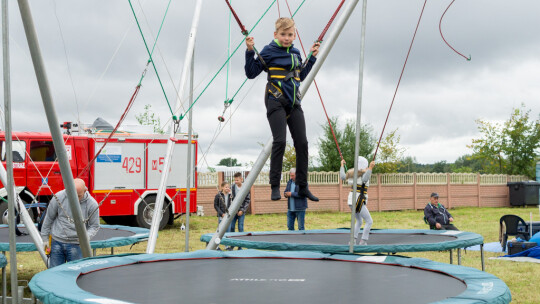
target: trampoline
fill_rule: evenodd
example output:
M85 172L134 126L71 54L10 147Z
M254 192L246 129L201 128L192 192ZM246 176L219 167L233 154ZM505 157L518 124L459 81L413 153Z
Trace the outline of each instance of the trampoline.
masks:
M452 263L452 249L458 249L458 264L461 264L461 248L477 245L481 245L482 270L484 270L483 238L480 234L462 231L454 231L402 229L371 229L368 245L354 245L354 253L388 253L450 250L450 263ZM226 233L219 243L228 246L256 249L285 251L289 250L316 251L328 253L348 253L349 247L350 229L330 229L326 230L282 231L246 232ZM201 241L208 243L214 234L206 234L201 236Z
M268 252L253 250L226 252L203 250L190 253L148 254L89 258L51 268L34 276L29 285L34 295L44 303L253 303L394 303L509 303L511 299L510 291L503 281L490 274L471 268L434 262L426 259L389 256L368 256L329 254L303 251L299 252ZM444 288L426 288L426 286L444 286Z
M148 239L149 234L149 230L145 228L131 227L115 225L101 225L101 227L97 234L91 239L90 244L94 251L99 248L111 248L111 253L114 253L113 248L118 247L131 245ZM16 236L16 251L20 252L37 251L30 235ZM7 225L0 225L0 251L5 252L9 251L9 230ZM20 232L27 232L23 225L19 225Z

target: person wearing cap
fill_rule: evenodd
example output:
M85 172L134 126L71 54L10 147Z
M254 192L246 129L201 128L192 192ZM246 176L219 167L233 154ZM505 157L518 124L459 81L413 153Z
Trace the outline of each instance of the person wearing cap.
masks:
M430 195L430 203L428 203L424 210L425 219L429 224L431 229L444 230L460 230L450 223L454 221L452 216L443 205L438 202L439 197L438 193L435 192Z
M374 161L371 162L368 168L368 160L360 155L358 158L357 187L356 191L357 193L356 202L354 207L352 203L354 175L354 169L350 169L345 173L344 165L346 164L345 160L341 160L340 174L341 180L347 180L351 187L351 191L348 196L348 204L351 209L355 207L355 215L356 221L354 229L354 234L355 244L366 245L369 238L369 234L373 223L371 216L367 207L367 202L368 198L367 191L372 171L375 165ZM358 243L358 235L364 219L365 224L361 240Z

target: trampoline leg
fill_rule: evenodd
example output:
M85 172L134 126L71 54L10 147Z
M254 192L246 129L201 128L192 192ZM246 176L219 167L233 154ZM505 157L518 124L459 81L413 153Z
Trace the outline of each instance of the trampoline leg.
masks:
M482 271L485 271L485 263L484 254L484 250L483 248L484 244L481 244L480 247L481 257L481 261Z
M114 247L111 247L111 255L114 255Z
M457 249L458 265L461 265L461 248L459 248Z
M93 256L96 256L96 250L94 247L93 252Z
M451 249L449 250L450 256L450 264L453 264L453 259L452 250Z
M7 290L6 272L6 270L4 266L2 269L2 304L6 304L7 302L6 296ZM1 253L5 256L6 251L4 251Z

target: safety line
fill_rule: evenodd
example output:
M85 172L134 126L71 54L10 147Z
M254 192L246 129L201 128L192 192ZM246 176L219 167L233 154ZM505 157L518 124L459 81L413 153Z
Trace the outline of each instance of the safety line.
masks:
M245 37L234 50L231 54L227 59L225 63L221 66L211 79L210 81L203 89L199 94L195 100L191 103L189 107L186 111L186 113L182 114L179 115L179 121L183 120L187 114L197 102L217 76L225 66L230 60L232 56L233 56L243 43L245 41ZM276 0L274 0L255 24L252 29L248 32L248 35L254 30L259 23L269 10L273 4ZM234 17L237 18L237 16ZM233 16L235 15L234 13Z
M131 0L128 0L131 9L137 25L142 38L146 49L149 56L149 58L148 62L152 63L152 65L156 74L159 83L165 98L173 119L176 120L174 117L174 113L168 99L166 94L158 72L153 60L152 56L152 52L149 49L145 38L143 33L131 2ZM159 31L155 41L156 44L160 33ZM142 78L141 76L141 80L142 82ZM168 7L167 10L168 12Z
M375 152L373 156L373 160L375 160L382 137L384 133L385 128L388 121L389 116L392 109L399 86L406 66L409 57L415 38L425 7L427 2L427 0L425 0L424 4L422 8L420 16L418 20L416 28L411 42L408 51L404 64L402 68L400 76L395 90L389 110L379 139L377 143L377 146Z
M467 57L455 49L448 43L443 34L442 31L441 27L442 21L446 13L450 7L455 1L456 0L452 0L452 1L448 6L442 15L440 19L439 25L439 29L441 36L443 40L447 45L449 47L456 53L464 58L468 61L472 60L471 59L471 55L468 56L470 57Z
M330 119L326 110L326 108L316 80L314 78L314 83L320 100L326 117L334 139L337 149L342 160L344 159L339 145ZM306 56L306 52L297 27L296 26L296 31L304 56ZM291 19L293 17L292 14L288 1L289 0L285 0L288 10L291 15Z

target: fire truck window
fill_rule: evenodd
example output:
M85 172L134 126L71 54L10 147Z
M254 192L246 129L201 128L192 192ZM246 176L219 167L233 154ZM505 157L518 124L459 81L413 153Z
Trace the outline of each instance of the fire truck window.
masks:
M30 156L32 160L37 162L50 161L50 162L55 161L56 157L54 146L52 141L32 141L30 145Z
M23 141L13 141L12 144L13 161L16 162L24 162L26 154L25 153L26 147L26 143ZM6 151L5 142L1 140L1 157L2 161L6 161Z

